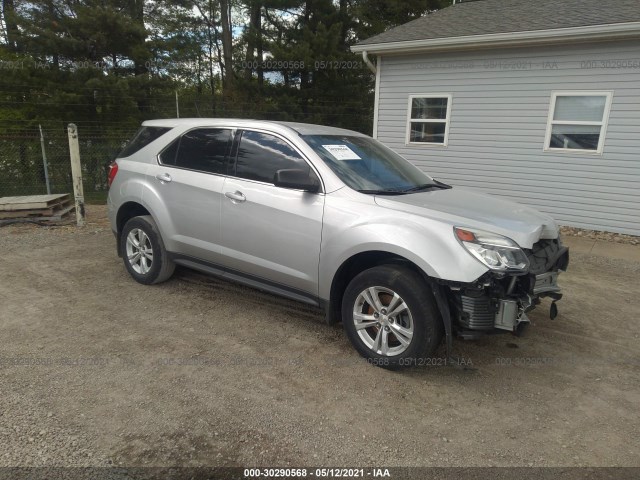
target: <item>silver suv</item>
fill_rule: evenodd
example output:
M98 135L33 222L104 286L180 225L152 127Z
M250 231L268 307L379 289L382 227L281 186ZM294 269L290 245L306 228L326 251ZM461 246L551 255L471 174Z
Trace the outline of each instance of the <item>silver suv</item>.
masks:
M186 266L323 308L329 323L342 321L349 338L359 353L377 365L391 368L421 363L432 355L445 336L448 359L453 337L474 338L499 331L517 333L528 321L526 313L546 297L552 297L551 318L558 312L554 302L562 297L556 279L568 264L568 250L560 242L558 227L552 218L529 207L438 182L374 139L353 131L307 124L229 119L177 119L147 121L109 169L109 216L117 241L117 250L133 279L146 285L169 280L176 265Z

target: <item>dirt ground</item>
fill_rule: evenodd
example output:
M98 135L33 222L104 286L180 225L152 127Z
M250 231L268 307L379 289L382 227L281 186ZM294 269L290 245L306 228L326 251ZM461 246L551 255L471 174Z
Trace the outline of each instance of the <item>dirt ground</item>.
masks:
M0 466L76 465L179 466L640 466L640 353L638 310L640 265L598 257L573 255L569 272L560 278L565 291L557 320L548 320L548 301L530 315L532 322L524 337L496 336L473 342L456 341L455 352L474 368L427 366L394 373L364 363L350 346L340 326L325 326L319 310L182 269L166 284L149 287L137 284L128 276L115 250L114 238L104 218L104 207L89 208L89 225L81 230L71 227L12 226L0 228Z

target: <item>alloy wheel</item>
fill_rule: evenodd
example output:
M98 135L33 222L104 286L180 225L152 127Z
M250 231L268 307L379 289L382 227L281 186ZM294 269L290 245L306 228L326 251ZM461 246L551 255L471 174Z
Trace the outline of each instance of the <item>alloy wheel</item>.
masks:
M375 353L385 356L394 356L403 353L410 345L414 332L414 322L410 311L404 300L394 291L384 287L374 286L362 291L355 300L353 311L353 320L357 333L364 344Z
M127 258L132 269L137 273L143 275L148 273L151 268L153 260L153 250L150 239L142 229L138 228L135 228L131 230L127 236L126 245L126 252Z

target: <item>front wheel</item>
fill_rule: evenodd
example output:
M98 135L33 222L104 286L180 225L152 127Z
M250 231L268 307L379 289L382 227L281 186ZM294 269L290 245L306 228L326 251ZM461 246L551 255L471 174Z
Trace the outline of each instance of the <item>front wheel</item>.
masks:
M426 282L414 271L406 267L398 265L384 265L365 270L352 279L344 292L342 307L342 316L344 327L351 342L359 353L373 363L383 367L394 368L418 364L420 359L425 359L435 351L442 338L442 320L436 307L435 300Z

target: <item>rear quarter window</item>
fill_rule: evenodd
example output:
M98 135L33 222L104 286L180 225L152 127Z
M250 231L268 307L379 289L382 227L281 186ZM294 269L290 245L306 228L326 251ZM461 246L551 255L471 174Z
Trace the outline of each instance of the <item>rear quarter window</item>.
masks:
M141 127L130 142L123 149L118 156L118 158L122 158L130 156L151 143L170 130L172 129L168 127Z

